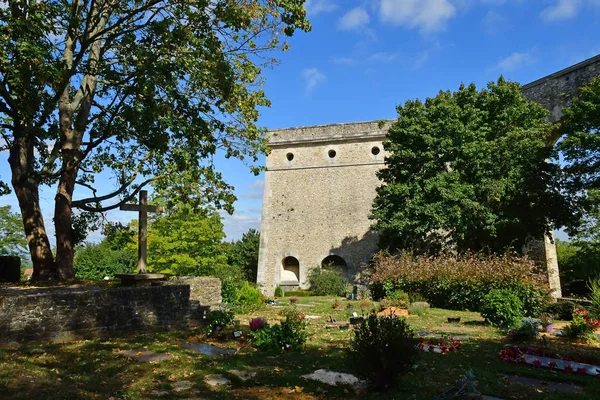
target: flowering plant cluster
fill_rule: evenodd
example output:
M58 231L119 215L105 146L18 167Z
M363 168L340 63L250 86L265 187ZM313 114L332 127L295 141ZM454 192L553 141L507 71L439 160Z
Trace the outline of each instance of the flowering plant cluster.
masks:
M427 341L422 337L419 338L419 342L418 347L422 350L426 350L432 353L437 345L441 350L442 354L452 352L461 348L462 344L459 339L451 338L445 336L436 341L433 337L427 340Z
M260 318L255 318L250 321L249 326L252 332L257 331L263 328L268 325L268 323L267 319L263 317L258 317Z
M522 319L520 327L516 329L512 329L508 331L508 335L514 339L529 339L537 337L539 334L538 328L539 328L541 324L541 320L532 318L531 317L527 317Z
M600 327L600 320L596 319L590 319L587 311L579 308L574 309L573 318L573 322L584 323L590 326L591 329L594 330Z
M542 271L528 258L509 255L493 256L471 253L456 255L446 255L435 257L417 256L406 252L399 255L392 256L381 252L375 256L373 265L368 272L371 292L376 300L386 297L392 292L399 289L408 292L418 292L433 306L441 308L479 310L482 299L492 289L506 289L518 297L523 304L523 312L527 315L538 315L547 300L547 279Z
M589 364L591 365L600 366L600 360L595 358L574 356L567 354L562 355L540 348L520 348L514 345L513 347L499 351L497 358L503 361L511 363L525 363L524 354L550 358L559 359L568 362ZM583 375L587 375L587 368L583 367L574 368L571 364L566 364L563 370L566 373L575 373ZM532 363L535 367L541 367L546 366L540 359L534 359ZM547 367L553 370L557 369L557 363L554 361L549 361Z

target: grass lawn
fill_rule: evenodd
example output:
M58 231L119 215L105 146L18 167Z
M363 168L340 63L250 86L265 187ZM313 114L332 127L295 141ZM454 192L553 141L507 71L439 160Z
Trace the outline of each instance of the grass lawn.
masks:
M430 399L448 390L467 370L472 369L478 381L481 393L506 399L600 399L600 379L505 363L496 359L497 352L507 345L503 333L484 324L477 313L432 309L424 316L409 316L409 324L417 331L424 330L441 333L464 334L471 336L458 351L447 354L423 353L413 371L400 378L400 389L396 392L356 394L348 387L334 387L300 378L321 368L353 373L352 361L347 352L353 330L326 330L323 325L330 315L340 321L347 321L351 310L332 310L333 298L319 297L298 298L297 307L307 315L321 316L317 319L309 319L309 340L303 352L271 353L256 351L243 340L219 342L219 346L239 349L236 354L223 358L211 357L180 348L180 344L189 341L210 341L197 331L177 331L103 340L82 341L68 344L27 346L16 349L0 349L0 399L131 399L154 398L243 399L319 399L342 398L405 399ZM507 374L538 378L548 381L574 383L584 388L584 394L559 393L507 383L504 378ZM171 354L173 358L159 362L143 363L118 355L119 350L141 349ZM581 354L600 353L598 345L575 345L555 338L550 340L552 350ZM252 317L266 316L271 323L279 319L278 313L290 302L286 297L275 307L236 316L244 327ZM206 374L222 374L232 381L231 385L213 389L204 382ZM229 374L231 370L258 372L256 377L244 382ZM461 316L461 323L449 324L445 321L450 317ZM192 388L177 392L181 380ZM358 302L354 302L355 310L360 313ZM339 299L344 307L349 302ZM541 341L530 345L540 347Z

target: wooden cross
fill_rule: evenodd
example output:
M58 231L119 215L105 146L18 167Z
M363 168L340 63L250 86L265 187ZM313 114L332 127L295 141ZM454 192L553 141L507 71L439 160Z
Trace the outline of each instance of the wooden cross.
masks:
M163 206L152 206L147 204L147 191L142 189L139 193L139 204L124 204L120 206L120 210L127 211L139 211L138 223L139 227L138 232L138 273L143 274L147 273L147 212L161 212L165 211Z

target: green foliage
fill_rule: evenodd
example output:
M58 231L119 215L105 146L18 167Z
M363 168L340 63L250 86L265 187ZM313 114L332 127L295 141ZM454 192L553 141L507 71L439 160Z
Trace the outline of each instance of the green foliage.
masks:
M598 319L590 318L587 311L577 308L573 312L572 321L570 324L563 328L563 335L572 339L595 340L597 339L593 332L600 326L600 322Z
M302 290L297 290L295 291L288 291L285 293L287 297L288 296L303 297L308 297L313 295L313 293L312 291Z
M208 335L227 326L232 324L235 316L233 311L222 309L224 310L215 310L209 312L206 318L206 331Z
M487 322L496 327L507 328L511 327L518 323L519 320L523 318L523 304L519 298L509 290L502 290L494 289L489 292L482 300L480 308L480 312L482 316Z
M590 278L600 276L600 242L595 237L586 239L583 238L575 239L571 242L567 242L556 240L556 248L559 267L562 290L564 295L577 296L587 296L590 292L587 283Z
M513 339L518 340L530 340L536 338L539 334L539 328L541 324L540 320L529 317L522 319L520 326L516 329L510 330L509 334Z
M74 269L77 278L88 280L101 280L105 277L113 278L117 274L134 273L137 263L137 253L135 249L130 247L126 247L121 249L113 249L108 242L105 240L98 244L88 243L77 248L74 261Z
M301 350L307 339L307 323L304 314L300 312L294 307L285 310L282 314L286 317L282 324L271 326L267 325L260 329L251 333L253 337L253 345L262 350L272 350L276 349L287 350Z
M334 296L345 296L348 281L339 275L336 271L319 268L315 268L310 271L309 278L310 289L315 296L325 296L329 295Z
M249 282L244 282L237 292L237 296L235 304L240 306L244 306L259 305L263 303L262 294L259 289L255 288Z
M556 320L571 321L573 312L577 308L583 308L582 306L571 301L560 301L548 304L544 307L543 312L552 316Z
M250 229L248 232L244 233L241 239L230 244L227 248L226 252L229 266L240 270L244 278L245 279L251 282L256 282L257 275L258 257L260 242L260 233L254 229Z
M273 52L290 48L284 39L299 30L310 31L303 0L196 1L123 1L115 2L82 2L54 1L15 2L0 8L0 80L3 87L0 98L0 131L7 144L2 148L16 155L22 149L28 149L27 156L8 158L12 172L20 176L12 182L21 187L15 193L34 210L40 204L37 195L40 186L60 184L56 202L61 218L54 218L57 228L82 228L70 219L70 206L88 211L105 211L100 202L122 199L152 181L156 193L165 196L168 207L180 201L196 204L209 203L232 211L233 190L216 170L212 158L218 151L247 163L256 174L261 168L252 164L266 151L265 131L256 125L260 107L271 106L263 90L262 69L277 64ZM95 189L96 177L101 174L115 174L117 186L104 193ZM42 263L50 258L47 236L42 234L37 243L45 259L34 259L35 271L43 269ZM80 199L76 194L72 203L63 201L65 197L71 198L76 184L92 190L93 196ZM30 229L43 228L41 219L33 219L33 211L29 211ZM182 265L182 260L166 260L159 268L171 269L173 264ZM66 248L63 236L57 236L59 250ZM0 192L5 192L6 184L0 181Z
M222 303L232 305L237 301L238 293L238 283L233 279L229 277L221 279L221 283L222 287L221 286Z
M409 305L408 310L410 315L415 315L422 316L426 314L429 310L430 306L427 302L423 302L419 301L420 302L415 302Z
M275 289L274 296L279 297L284 297L284 292L282 288L278 285Z
M596 279L589 282L590 298L592 305L588 308L592 318L600 319L600 280Z
M400 289L408 293L418 293L435 307L458 310L479 310L482 298L492 289L506 289L515 294L523 303L524 311L527 315L537 316L548 300L546 276L538 271L534 263L526 258L510 256L506 254L501 256L485 256L480 254L444 255L437 257L415 256L407 253L391 256L381 253L376 255L369 273L371 291L375 299L387 297L396 290Z
M403 291L399 289L397 289L388 294L387 299L392 301L394 302L394 306L403 308L407 308L410 303L408 294Z
M374 228L381 233L381 246L392 251L399 249L414 249L434 255L452 245L460 252L485 249L494 252L503 251L508 247L521 248L528 237L542 237L548 230L549 221L557 227L574 223L573 210L561 191L560 168L552 149L545 141L552 127L546 119L548 113L543 106L527 100L522 96L519 85L500 78L497 83L489 83L486 89L478 91L474 84L460 87L456 92L445 91L425 101L411 100L397 107L398 119L389 129L384 147L390 154L378 176L384 183L377 191L371 216L375 221Z
M364 376L379 390L397 386L399 374L408 371L416 361L418 354L414 332L408 324L405 318L389 317L380 317L372 314L363 320L354 333L351 349L357 370Z
M5 256L17 256L21 258L21 265L27 265L31 262L28 255L27 242L26 238L23 232L23 223L19 214L11 212L11 206L2 206L0 209L0 255Z
M226 255L221 252L220 244L225 235L221 218L217 213L204 210L198 210L181 203L166 214L158 217L150 223L148 231L148 269L153 272L159 272L183 276L218 276L219 272L228 268Z

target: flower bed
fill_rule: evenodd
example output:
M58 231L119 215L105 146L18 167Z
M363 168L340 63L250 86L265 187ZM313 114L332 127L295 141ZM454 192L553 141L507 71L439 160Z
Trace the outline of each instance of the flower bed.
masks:
M443 337L439 339L430 338L426 341L422 336L419 340L418 346L422 351L439 353L443 354L455 351L461 348L462 345L459 339L448 337Z
M497 358L503 361L511 363L520 363L533 365L535 367L542 367L549 368L553 370L561 370L567 373L575 373L583 375L590 375L600 377L600 360L593 357L583 357L566 354L562 355L540 348L522 348L514 346L507 349L501 350L498 354Z

